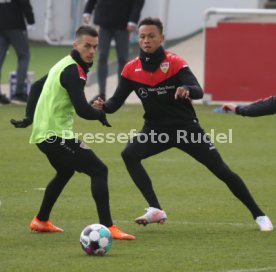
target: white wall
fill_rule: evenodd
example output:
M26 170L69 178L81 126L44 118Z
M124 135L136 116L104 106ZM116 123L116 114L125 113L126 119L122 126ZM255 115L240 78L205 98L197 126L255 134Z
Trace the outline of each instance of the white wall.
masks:
M164 32L167 40L179 38L190 34L202 28L203 28L204 18L204 11L210 7L221 8L257 8L262 7L263 0L259 1L260 0L146 0L146 4L142 13L142 17L150 16L155 17L159 17L163 21L164 25Z
M186 36L202 28L204 20L204 11L208 8L212 7L221 8L257 8L262 7L264 0L146 0L142 13L142 18L147 16L158 17L164 22L164 32L167 40L174 39ZM53 38L58 40L65 36L67 40L71 36L73 27L72 25L72 21L77 18L71 18L75 15L80 18L85 0L52 0L55 7L54 17L51 21ZM29 33L29 38L36 40L44 40L45 19L47 3L50 0L31 0L32 6L33 4L36 20L36 30ZM71 9L72 5L77 3L79 5L78 9L74 8Z
M45 22L46 4L47 0L43 1L39 0L33 0L29 1L31 2L33 9L35 17L35 29L29 32L28 35L30 39L39 40L44 40L44 28Z
M64 36L67 39L73 36L76 28L76 25L80 25L81 21L80 20L84 6L85 0L31 0L34 11L36 23L34 31L29 31L29 38L35 40L44 40L45 34L44 36L45 28L46 14L50 15L46 12L50 2L54 8L54 12L50 14L52 14L53 16L50 21L50 27L51 31L50 35L54 39L62 39Z

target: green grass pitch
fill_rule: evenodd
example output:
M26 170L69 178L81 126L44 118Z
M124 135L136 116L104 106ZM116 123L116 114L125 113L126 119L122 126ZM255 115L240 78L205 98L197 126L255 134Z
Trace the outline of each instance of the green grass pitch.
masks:
M10 118L21 118L24 114L24 107L14 106L1 106L0 112L0 272L28 272L32 271L47 272L89 271L106 272L148 272L152 271L173 272L245 272L276 271L276 231L269 233L260 232L247 210L229 191L226 186L202 166L187 155L175 149L170 150L145 160L144 164L151 177L160 201L168 216L168 221L163 225L136 226L133 221L135 217L140 216L147 205L127 173L120 155L125 144L93 143L89 144L99 157L105 162L109 169L110 204L114 222L119 228L137 236L136 241L114 241L111 249L105 257L86 256L81 249L79 242L79 234L86 225L98 222L95 206L90 193L90 181L86 175L76 173L60 196L51 214L52 221L58 226L64 228L65 233L47 234L31 233L28 226L32 218L38 211L44 191L42 190L54 174L46 158L35 146L27 144L31 129L15 129L9 123ZM215 143L227 164L244 179L255 199L275 224L276 220L276 187L275 183L276 167L275 116L255 118L245 118L231 114L220 114L212 112L212 106L195 105L202 127L208 132L214 129L216 133L227 133L232 128L232 143ZM87 121L76 117L75 131L81 133L128 132L132 129L140 129L142 125L142 108L137 105L126 105L115 114L108 116L113 128L104 127L96 121Z
M35 71L34 77L36 81L37 80L48 73L49 69L60 59L64 57L69 54L71 50L71 46L51 46L43 44L31 43L30 46L30 51L31 57L29 66L28 71ZM5 60L3 65L1 77L1 83L5 84L9 83L9 73L16 70L17 60L16 55L14 50L11 46L7 52ZM113 61L116 57L115 49L111 48L109 56L109 61ZM90 70L95 72L97 63L97 54L94 60L93 68Z

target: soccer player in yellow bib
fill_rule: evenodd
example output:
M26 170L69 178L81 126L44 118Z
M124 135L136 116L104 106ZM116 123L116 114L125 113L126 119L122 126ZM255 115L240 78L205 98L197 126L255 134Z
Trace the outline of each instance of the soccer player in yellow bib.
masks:
M41 232L63 232L63 229L55 226L49 219L51 211L57 199L67 183L76 171L87 174L91 179L91 192L96 204L99 219L99 223L108 227L114 239L127 240L134 240L135 236L125 233L117 228L112 221L109 203L108 180L108 170L105 164L96 156L94 152L78 139L74 137L73 126L75 112L82 118L89 120L99 120L104 126L110 126L106 119L105 114L102 110L95 109L88 103L85 97L84 91L88 70L92 66L94 57L98 46L98 34L96 30L89 26L81 26L76 32L76 36L73 45L73 49L70 54L59 61L51 68L48 74L33 84L31 90L26 109L26 117L22 120L10 120L15 127L25 127L33 123L30 143L37 145L40 150L46 155L50 163L57 172L46 188L44 196L39 212L33 219L30 225L31 230Z

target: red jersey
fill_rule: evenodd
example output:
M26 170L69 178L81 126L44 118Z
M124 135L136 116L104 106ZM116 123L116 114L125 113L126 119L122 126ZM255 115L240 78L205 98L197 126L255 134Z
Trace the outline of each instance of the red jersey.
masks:
M190 123L196 123L197 121L196 115L191 102L191 99L195 99L202 98L203 92L196 79L190 70L185 60L176 55L165 50L165 56L157 69L153 72L143 69L141 59L138 57L127 63L122 71L120 83L113 97L105 103L105 108L106 112L114 112L122 105L129 94L134 91L141 101L145 111L144 117L146 124L157 126L163 126L186 125ZM190 92L190 99L175 99L176 88L184 85Z

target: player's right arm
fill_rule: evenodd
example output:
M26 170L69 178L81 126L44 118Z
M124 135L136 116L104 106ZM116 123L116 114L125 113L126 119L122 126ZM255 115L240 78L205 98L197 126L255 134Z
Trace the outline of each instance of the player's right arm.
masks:
M120 80L118 86L113 96L109 99L103 104L103 110L107 113L113 113L115 112L122 106L129 95L132 89L131 86L131 81L126 78L122 76L121 75Z
M17 128L25 128L32 124L35 110L37 103L43 88L45 82L47 78L47 74L40 79L36 81L36 82L32 84L29 95L26 108L25 116L26 117L21 120L19 120L11 119L10 122Z
M92 107L87 101L84 91L86 80L80 75L78 70L77 65L73 64L66 67L60 76L60 82L67 92L74 107L77 114L82 118L89 120L98 120L104 125L108 127L111 126L106 119L105 113L103 110L99 110Z

